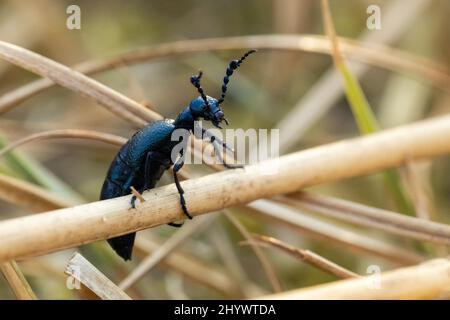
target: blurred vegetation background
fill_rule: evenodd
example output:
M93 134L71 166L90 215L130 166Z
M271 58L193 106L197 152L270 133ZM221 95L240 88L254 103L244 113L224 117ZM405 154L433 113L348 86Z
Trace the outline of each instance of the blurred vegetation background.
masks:
M312 0L217 0L155 1L151 0L65 1L38 0L34 1L4 0L0 2L0 39L22 46L69 66L88 60L107 58L136 48L179 40L265 34L324 34L319 2ZM224 108L233 128L275 128L304 99L333 68L330 55L297 51L262 50L249 60L232 81ZM450 64L450 2L446 0L428 1L376 1L346 0L330 2L336 30L339 36L357 39L368 36L376 38L397 30L403 19L410 20L387 45L430 60L448 68ZM188 80L200 68L206 73L202 84L209 95L218 96L223 75L228 61L244 52L236 50L193 54L158 59L101 73L93 78L138 101L147 103L165 117L173 118L197 95ZM16 108L0 117L0 136L8 142L32 133L53 129L76 128L92 129L129 137L137 129L91 102L61 87L56 87L26 101ZM450 112L450 97L448 92L434 86L425 78L408 76L371 66L359 81L383 129ZM84 201L96 201L109 164L117 151L116 147L88 141L67 139L33 143L20 149L20 153L32 159L57 177ZM272 291L258 260L249 246L241 246L242 236L228 220L221 215L210 227L186 241L178 250L198 261L229 276L230 281L250 287L260 294ZM260 219L258 215L248 215L244 208L232 209L236 216L250 231L270 235L299 247L312 250L357 273L366 274L367 266L378 265L383 270L397 266L394 262L312 237L298 229ZM243 295L230 295L182 277L179 273L163 265L149 273L128 292L135 298L235 298ZM19 264L38 297L48 299L66 299L87 298L86 293L67 289L64 269L73 249L23 261ZM317 120L305 125L305 132L285 152L299 150L360 135L345 97L342 93ZM433 220L449 223L450 165L447 157L415 164L427 199L427 209ZM310 189L315 192L331 195L381 208L397 210L381 176L377 174L328 184ZM328 282L336 279L274 249L263 249L281 282L284 290ZM83 246L77 249L116 284L139 263L140 256L127 263L122 262L103 241ZM6 93L39 77L0 60L0 94ZM380 5L383 29L371 31L366 29L367 7L372 4ZM66 25L66 7L75 3L81 7L81 30L67 30ZM138 237L149 238L162 243L178 230L165 226L138 233ZM348 228L387 242L404 244L406 240L373 230L346 225ZM4 201L0 201L0 220L30 214ZM384 21L385 11L395 3L402 2L405 11L395 21ZM7 161L1 161L0 173L28 179L15 171ZM0 299L14 298L4 278L0 276ZM416 11L409 13L409 6L417 2L422 3ZM417 243L408 241L408 247L424 250ZM439 247L433 255L445 255L447 250ZM190 166L193 171L210 172L204 168ZM166 176L160 184L171 183L171 178ZM327 97L328 92L322 90L319 96ZM283 131L280 139L292 133ZM315 104L306 106L313 113ZM342 86L338 80L334 86Z

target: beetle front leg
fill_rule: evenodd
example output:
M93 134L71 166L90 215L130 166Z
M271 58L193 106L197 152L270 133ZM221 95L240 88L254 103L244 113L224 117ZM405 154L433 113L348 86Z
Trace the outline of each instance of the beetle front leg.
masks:
M220 151L220 139L218 142L216 137L216 140L214 135L213 137L212 135L210 143L211 142L212 143L215 150L216 155L219 160L220 163L223 164L224 167L228 169L236 169L245 167L243 165L235 164L228 164L223 157ZM222 144L225 144L223 141Z
M236 152L223 141L207 130L203 128L201 128L202 136L198 136L199 131L195 130L194 131L195 134L197 132L196 138L203 139L205 136L208 137L214 148L216 152L216 156L218 157L219 161L224 167L228 169L232 169L243 168L243 165L235 165L229 164L225 161L220 152L221 147L225 148L225 150L228 150L233 153Z
M222 163L224 167L228 169L232 169L243 168L243 165L228 164L225 160L220 151L222 145L225 149L231 150L234 153L233 149L226 145L227 144L215 136L211 134L210 138L210 142L212 143L215 150L216 155L219 160L220 163ZM223 152L226 153L226 151Z
M209 138L211 143L214 143L215 141L227 150L228 150L233 153L235 152L233 148L229 147L225 142L215 136L210 132L207 130L203 128L201 128L202 132L202 137L200 137L201 139L206 136L207 137Z

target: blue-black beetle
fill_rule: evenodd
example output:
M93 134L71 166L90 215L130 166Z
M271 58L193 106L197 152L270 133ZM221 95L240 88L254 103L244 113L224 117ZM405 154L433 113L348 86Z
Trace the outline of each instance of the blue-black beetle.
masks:
M146 126L134 134L130 140L120 149L110 166L101 191L100 199L110 199L130 194L132 186L139 192L154 188L164 172L173 164L173 171L175 183L180 196L180 204L185 215L190 219L192 218L187 209L183 194L184 192L178 180L177 173L184 165L183 148L176 160L171 159L172 150L180 141L171 141L172 133L177 129L184 129L194 133L194 121L201 119L211 121L214 126L219 128L222 121L228 123L219 105L224 101L230 77L247 57L257 50L250 50L237 60L233 60L229 63L223 81L221 98L217 99L205 95L200 83L202 71L196 76L191 76L191 82L197 89L200 95L192 101L178 116L175 120L169 119L154 122ZM135 233L129 234L109 239L108 242L118 255L125 260L130 260L135 238ZM225 144L202 128L202 136L209 135L211 143L220 143L226 148ZM130 206L135 207L136 196L132 196ZM181 226L172 223L173 226ZM225 162L225 166L230 167Z

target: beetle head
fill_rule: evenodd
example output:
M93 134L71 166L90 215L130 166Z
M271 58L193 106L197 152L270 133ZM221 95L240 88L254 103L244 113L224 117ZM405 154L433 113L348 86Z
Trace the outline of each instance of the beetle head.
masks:
M206 96L206 101L200 96L191 101L189 107L191 112L194 118L202 118L207 121L211 121L214 126L221 128L220 123L224 120L227 125L228 123L227 119L223 116L225 115L219 106L218 100L209 96Z
M224 115L224 114L219 105L224 101L230 77L233 73L249 55L257 50L250 50L237 60L232 60L227 67L226 74L223 80L222 88L222 93L220 99L216 99L205 95L203 88L201 86L200 81L203 73L200 70L198 75L190 77L191 82L197 89L200 94L200 96L191 101L189 108L194 118L202 118L213 123L214 126L221 128L220 124L223 120L228 126L228 122Z

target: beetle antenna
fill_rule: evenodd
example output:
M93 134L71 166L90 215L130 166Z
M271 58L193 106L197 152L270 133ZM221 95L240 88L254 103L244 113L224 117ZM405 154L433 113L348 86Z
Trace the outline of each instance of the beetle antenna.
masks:
M197 90L204 101L207 107L209 108L209 104L206 96L202 87L201 86L200 81L203 74L203 73L200 69L199 72L197 76L191 76L190 80L192 84Z
M226 94L227 90L227 86L229 82L229 78L233 73L249 55L257 51L256 49L252 49L247 52L238 60L232 60L229 64L226 71L226 75L223 79L222 92L221 97L218 101L219 105L220 104L224 101Z

